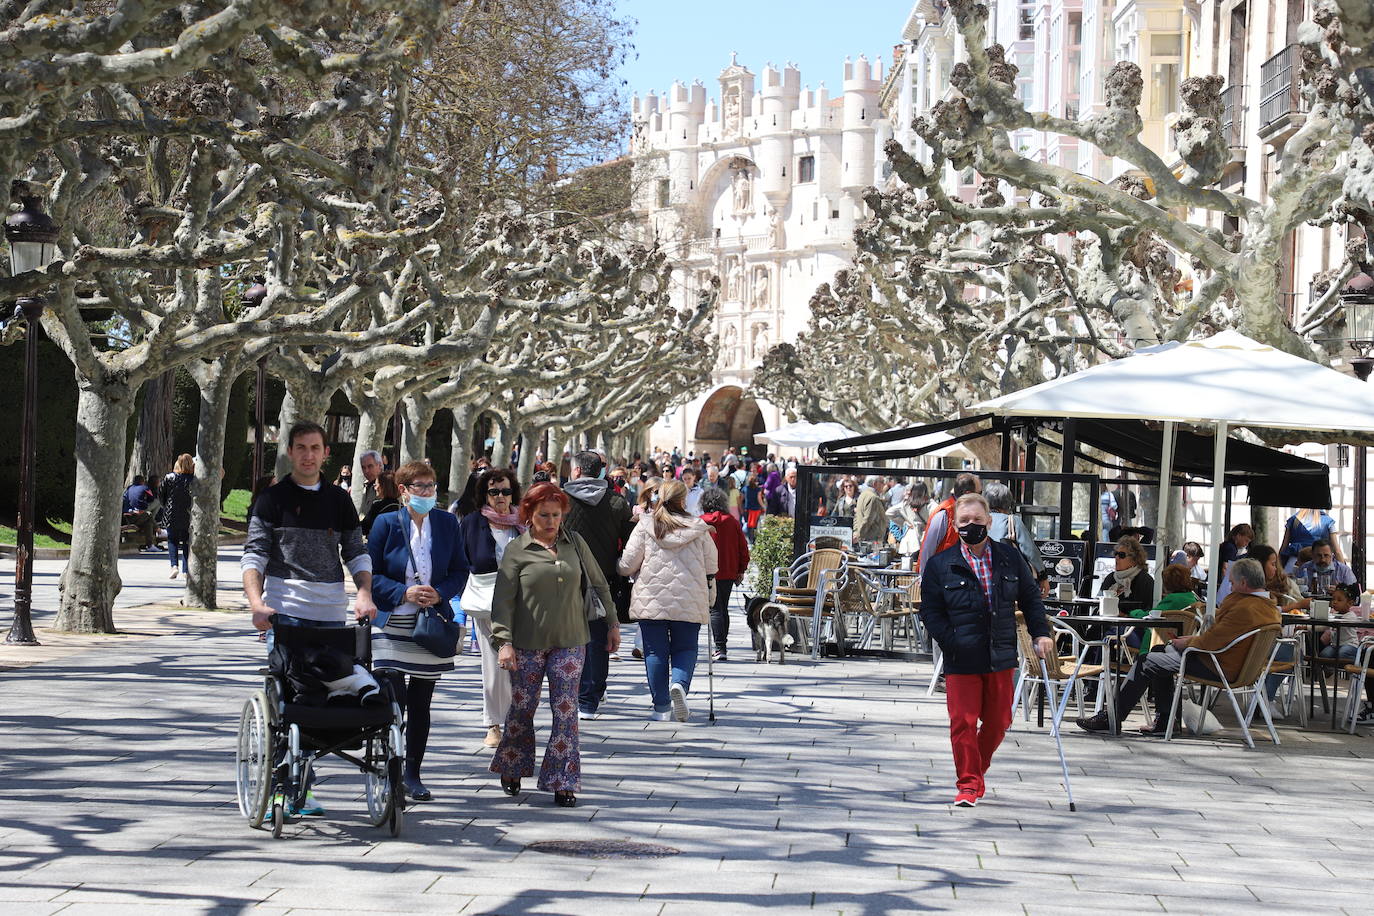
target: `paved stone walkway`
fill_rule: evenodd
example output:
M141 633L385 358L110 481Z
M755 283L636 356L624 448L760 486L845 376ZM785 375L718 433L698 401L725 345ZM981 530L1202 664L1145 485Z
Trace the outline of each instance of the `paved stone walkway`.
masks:
M1196 913L1370 911L1368 852L1374 842L1372 739L1285 728L1282 746L1246 750L1231 729L1208 741L1112 740L1081 734L1065 735L1079 811L1069 813L1049 733L1018 721L993 766L988 798L974 811L950 808L953 776L941 696L924 698L927 665L864 659L755 665L741 623L732 636L735 660L716 666L716 724L707 723L705 662L694 685L692 722L650 724L641 666L628 657L613 666L608 713L583 725L584 786L577 809L557 809L545 793L503 797L481 744L476 657L441 682L426 776L437 800L409 809L399 840L367 825L359 777L334 762L323 767L319 794L331 816L292 825L283 841L246 827L233 803L232 758L238 708L255 685L261 651L242 613L188 613L167 608L178 592L155 557L124 560L120 624L163 634L67 642L60 653L0 648L5 705L0 715L0 909L7 913L292 911L633 914L796 912L883 914L925 910L1040 913L1134 911ZM674 846L681 854L654 860L590 860L528 850L537 840L634 840ZM39 606L52 608L56 565L42 571ZM0 607L9 607L9 569L3 570ZM233 554L227 553L223 574L234 581Z

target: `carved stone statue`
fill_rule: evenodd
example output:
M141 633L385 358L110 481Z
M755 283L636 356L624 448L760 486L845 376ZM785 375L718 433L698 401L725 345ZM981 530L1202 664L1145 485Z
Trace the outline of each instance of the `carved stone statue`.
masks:
M736 170L732 181L733 203L734 212L736 216L748 215L752 208L752 186L751 177L746 167Z
M726 277L725 298L729 300L738 301L742 300L742 272L738 261L732 258L726 264Z
M769 208L770 244L773 249L784 249L786 245L786 232L783 217L777 209Z
M735 324L731 323L725 326L722 343L722 356L724 364L732 367L738 364L738 330Z
M755 273L753 288L753 308L757 310L767 310L770 306L769 287L770 279L768 268L758 268Z
M750 359L761 359L768 348L767 325L761 321L751 326L750 343Z
M724 102L724 136L729 137L735 137L740 133L741 125L741 107L738 87L727 93Z

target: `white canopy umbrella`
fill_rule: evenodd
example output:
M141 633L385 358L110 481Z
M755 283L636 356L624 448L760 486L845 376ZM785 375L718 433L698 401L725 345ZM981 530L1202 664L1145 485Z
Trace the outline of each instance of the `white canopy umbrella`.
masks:
M1208 604L1211 613L1217 593L1227 432L1231 426L1287 428L1318 431L1374 432L1374 387L1347 375L1255 341L1233 330L1204 339L1143 349L1133 355L975 405L972 410L1010 416L1152 420L1166 421L1161 469L1160 529L1166 525L1175 423L1211 425L1216 430Z
M824 442L853 437L859 434L838 423L832 422L815 423L797 422L754 435L755 444L771 444L779 447L813 449Z

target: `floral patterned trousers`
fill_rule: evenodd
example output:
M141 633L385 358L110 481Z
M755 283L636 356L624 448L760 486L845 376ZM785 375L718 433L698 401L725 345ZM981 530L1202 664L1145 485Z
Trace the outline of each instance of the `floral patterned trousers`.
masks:
M534 775L535 738L533 718L539 703L542 685L546 675L549 683L549 703L552 713L552 726L541 767L538 784L539 790L576 792L580 789L580 761L578 727L578 696L586 646L536 651L516 648L516 668L511 671L512 697L501 742L496 751L490 769L508 780Z

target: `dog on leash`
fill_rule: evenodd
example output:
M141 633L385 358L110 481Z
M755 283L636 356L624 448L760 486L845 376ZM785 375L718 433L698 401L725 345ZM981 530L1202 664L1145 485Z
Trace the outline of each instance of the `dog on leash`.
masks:
M787 632L789 614L786 608L760 596L752 598L747 602L746 611L748 625L753 635L753 641L756 652L756 660L766 664L771 661L772 647L775 641L779 648L779 664L785 664L785 652L793 643L793 637Z

